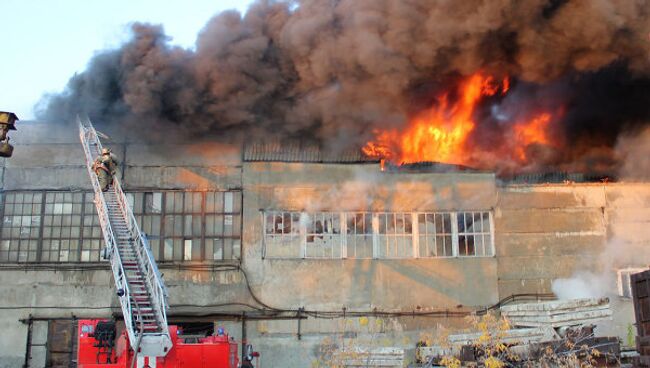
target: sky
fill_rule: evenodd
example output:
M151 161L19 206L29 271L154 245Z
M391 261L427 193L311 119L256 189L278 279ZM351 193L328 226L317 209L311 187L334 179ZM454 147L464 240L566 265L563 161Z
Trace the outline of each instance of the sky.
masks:
M33 107L45 93L57 93L63 91L70 77L86 68L87 63L96 52L109 48L117 47L128 39L129 24L137 21L164 25L165 33L172 37L171 43L189 48L193 47L198 33L212 16L223 10L236 9L243 13L252 0L107 0L103 1L87 0L0 0L0 43L1 47L0 66L0 111L15 112L22 121L34 119Z

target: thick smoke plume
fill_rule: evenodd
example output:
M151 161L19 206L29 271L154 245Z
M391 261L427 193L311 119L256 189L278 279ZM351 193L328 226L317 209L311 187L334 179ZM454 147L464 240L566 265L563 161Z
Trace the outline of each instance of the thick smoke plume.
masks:
M262 138L312 140L331 150L362 146L377 128L400 128L414 114L429 106L435 94L476 71L513 79L512 94L503 101L491 101L504 109L563 109L562 118L553 127L561 147L548 154L538 153L541 168L608 170L615 163L614 147L620 132L650 123L650 0L490 0L453 1L333 0L272 1L255 2L244 16L234 11L223 12L211 19L198 36L194 51L172 46L160 26L133 24L133 38L119 49L105 51L91 60L86 71L72 77L65 92L42 100L40 119L66 121L83 111L96 121L122 125L145 132L154 127L177 126L194 135L222 137L227 139ZM479 119L488 121L474 132L473 143L483 145L495 144L501 122L486 113L495 107L485 106ZM479 166L499 165L497 161L477 162Z

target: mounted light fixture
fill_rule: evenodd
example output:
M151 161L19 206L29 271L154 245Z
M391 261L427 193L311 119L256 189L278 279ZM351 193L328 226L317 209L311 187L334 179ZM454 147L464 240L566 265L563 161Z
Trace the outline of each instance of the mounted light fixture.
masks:
M11 157L13 152L13 146L9 143L9 139L8 134L9 130L16 130L15 123L19 120L17 116L13 113L9 112L0 111L0 157Z

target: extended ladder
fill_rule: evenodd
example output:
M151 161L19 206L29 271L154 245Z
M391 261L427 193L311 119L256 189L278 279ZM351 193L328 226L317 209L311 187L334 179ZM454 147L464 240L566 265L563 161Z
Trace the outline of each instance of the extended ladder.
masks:
M84 150L87 168L95 194L95 202L106 246L105 257L110 260L111 266L128 336L132 347L139 352L138 357L152 357L165 356L172 345L167 324L166 310L167 306L167 297L165 288L150 250L146 238L139 228L118 179L114 178L107 192L102 193L97 176L93 170L94 159L100 155L102 147L96 132L89 119L78 117L80 137Z

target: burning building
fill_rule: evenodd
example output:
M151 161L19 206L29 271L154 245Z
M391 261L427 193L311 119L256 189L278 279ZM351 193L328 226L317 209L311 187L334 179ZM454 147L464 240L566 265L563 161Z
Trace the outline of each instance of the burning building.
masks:
M647 163L650 30L646 1L413 2L345 1L257 2L244 17L232 11L217 15L200 33L194 51L171 46L160 27L135 24L132 39L119 49L98 53L86 71L71 78L67 91L44 101L40 122L26 122L15 136L15 157L3 162L1 181L3 218L0 243L3 336L0 366L70 366L75 318L108 317L120 311L111 289L109 268L100 258L102 241L75 127L68 124L77 113L87 113L110 140L104 141L121 160L119 175L166 280L170 297L170 320L202 333L214 323L226 326L234 336L253 342L272 366L303 367L323 359L328 350L346 344L413 348L423 334L464 325L463 317L514 295L524 298L610 296L615 315L605 330L626 340L633 315L629 292L629 272L648 266L650 188Z
M215 323L256 345L267 363L301 367L319 360L326 344L387 345L400 348L413 348L422 334L465 325L463 317L509 297L543 299L554 293L561 297L610 296L615 317L603 330L626 339L633 316L628 284L630 270L648 266L644 251L648 241L646 212L650 202L650 185L642 182L594 182L520 183L500 181L493 173L459 168L453 165L385 166L358 151L332 156L312 147L263 144L244 147L173 139L158 143L135 141L107 129L113 151L122 162L119 174L164 275L170 296L169 320L190 329ZM16 136L16 153L3 166L2 280L4 336L2 340L4 366L68 366L73 349L73 324L77 318L120 316L107 265L100 257L102 242L75 127L63 125L55 134L44 134L44 124L26 122ZM57 164L43 164L55 156Z

